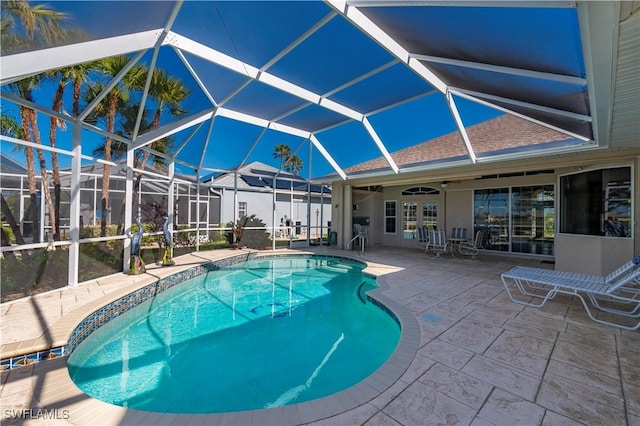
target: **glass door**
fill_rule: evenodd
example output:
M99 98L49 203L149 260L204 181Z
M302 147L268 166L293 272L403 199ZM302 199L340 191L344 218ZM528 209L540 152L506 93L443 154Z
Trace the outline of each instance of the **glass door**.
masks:
M474 195L474 234L479 231L483 231L484 237L482 247L487 250L504 251L520 253L550 255L554 255L555 217L554 185L538 185L532 186L475 190Z
M417 224L418 202L403 202L403 219L402 226L403 232L402 236L403 240L414 240L417 238L416 231Z
M498 188L496 189L475 190L474 195L474 235L479 231L483 231L484 236L483 247L486 249L500 251L509 251L509 188Z
M427 201L422 203L422 207L421 224L428 229L437 229L438 221L438 202L432 201Z
M553 185L518 187L512 188L511 216L512 220L511 235L512 240L511 245L512 252L538 254L553 255L555 227L554 190Z
M403 204L403 240L415 240L417 237L417 226L423 226L429 229L437 229L438 223L438 201L425 201L421 202L413 201L405 201Z

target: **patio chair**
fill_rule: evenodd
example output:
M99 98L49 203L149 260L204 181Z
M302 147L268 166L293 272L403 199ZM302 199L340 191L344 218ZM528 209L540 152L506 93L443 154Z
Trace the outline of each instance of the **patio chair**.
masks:
M417 233L418 237L417 241L418 247L427 249L426 248L426 247L428 243L428 237L427 228L424 226L418 226L417 229Z
M513 302L532 307L542 307L547 301L552 299L558 294L565 294L578 297L582 303L588 315L593 321L627 330L636 330L640 328L640 256L623 265L607 276L600 276L557 271L538 268L518 266L502 274L502 280L509 297ZM614 315L639 320L634 324L628 325L595 317L587 300L598 310ZM516 299L511 291L514 287L524 296L531 297L535 300L528 301ZM609 306L604 306L602 302L608 302Z
M436 257L440 257L440 254L448 252L448 243L446 237L445 232L441 230L436 230L430 229L426 232L428 232L428 242L425 248L425 253L429 253L430 251L436 253Z
M466 241L459 244L458 250L461 255L470 255L472 260L475 260L476 255L478 254L479 250L482 246L484 235L482 231L477 231L474 241Z
M451 238L457 239L461 239L466 240L467 238L466 234L467 232L467 228L455 227L453 227L452 230L451 234Z

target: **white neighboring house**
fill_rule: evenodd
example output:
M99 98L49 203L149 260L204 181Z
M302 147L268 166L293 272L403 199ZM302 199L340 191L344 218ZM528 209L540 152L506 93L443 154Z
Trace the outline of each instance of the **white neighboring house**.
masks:
M308 185L308 181L302 177L282 172L278 173L277 168L256 161L241 167L237 172L237 200L238 218L254 215L265 223L268 228L275 219L275 227L281 227L277 232L276 237L288 237L287 223L292 237L306 238L308 225L311 239L322 234L326 236L331 224L331 190L329 186L314 184ZM220 195L221 223L225 224L234 220L234 204L235 172L230 172L213 177L207 181L212 190ZM273 190L274 186L276 191L275 206L275 218L273 204ZM307 202L310 196L310 209L307 211Z

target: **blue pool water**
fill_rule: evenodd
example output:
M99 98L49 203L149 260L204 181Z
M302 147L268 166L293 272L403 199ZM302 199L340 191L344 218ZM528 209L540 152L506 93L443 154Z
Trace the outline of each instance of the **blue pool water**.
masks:
M367 299L365 292L375 287L375 281L362 275L363 264L326 257L298 257L256 259L195 277L156 296L101 327L78 346L68 359L68 368L73 381L88 395L113 404L147 411L179 413L213 413L266 408L302 402L335 393L359 382L375 371L391 354L400 338L400 327L388 313Z

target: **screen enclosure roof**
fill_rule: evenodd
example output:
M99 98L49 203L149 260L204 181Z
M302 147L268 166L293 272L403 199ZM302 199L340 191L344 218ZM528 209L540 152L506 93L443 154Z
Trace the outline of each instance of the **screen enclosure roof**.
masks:
M152 150L153 142L171 135L173 148L162 156L174 161L181 173L189 172L203 176L235 169L256 160L279 164L273 156L273 146L285 142L305 163L302 174L311 179L349 179L354 166L380 157L385 161L377 173L392 174L404 172L390 154L452 132L458 133L452 142L463 148L463 154L438 163L438 167L529 156L606 147L610 142L617 38L621 12L618 2L530 1L327 1L56 1L48 4L64 13L75 29L73 39L29 48L4 46L1 73L3 103L33 107L40 113L81 125L84 134L118 138L132 148ZM139 124L130 136L113 135L88 119L96 104L85 104L76 122L68 113L52 112L47 95L27 102L9 91L11 84L32 75L118 55L126 55L127 65L104 90L114 87L138 64L162 70L181 80L189 92L181 115L163 114L159 127L144 132ZM511 114L562 134L553 141L541 141L532 149L478 153L467 127L504 114ZM147 83L139 99L151 110L157 106Z

